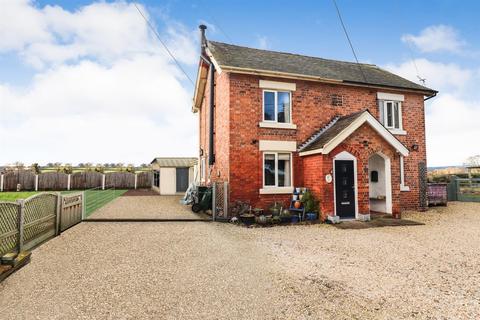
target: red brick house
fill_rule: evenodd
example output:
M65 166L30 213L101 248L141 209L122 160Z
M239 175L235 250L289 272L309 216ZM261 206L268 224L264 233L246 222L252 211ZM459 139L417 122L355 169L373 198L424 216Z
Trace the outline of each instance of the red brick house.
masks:
M230 202L238 200L249 202L252 206L267 208L276 200L288 205L295 187L305 187L311 190L321 202L322 217L368 219L371 211L398 215L405 209L424 210L426 205L426 158L424 101L436 95L436 91L412 82L370 64L359 64L249 48L206 40L205 27L201 25L202 37L202 49L194 95L193 112L199 112L200 148L200 180L205 184L215 181L228 181L230 190Z

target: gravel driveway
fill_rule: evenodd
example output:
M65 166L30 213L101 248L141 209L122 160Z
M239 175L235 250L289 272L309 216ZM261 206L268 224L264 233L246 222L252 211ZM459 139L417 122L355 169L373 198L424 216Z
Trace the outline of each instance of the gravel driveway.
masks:
M199 222L137 223L82 223L33 251L32 262L0 284L0 314L7 319L477 319L480 312L480 272L478 251L480 247L480 204L453 203L447 208L434 209L425 214L407 213L404 217L422 222L426 225L355 230L344 230L325 225L297 226L247 229L225 224Z
M172 219L195 220L202 219L209 220L206 215L193 213L190 206L180 204L181 196L169 196L152 195L148 196L122 196L115 199L103 207L93 212L89 219Z

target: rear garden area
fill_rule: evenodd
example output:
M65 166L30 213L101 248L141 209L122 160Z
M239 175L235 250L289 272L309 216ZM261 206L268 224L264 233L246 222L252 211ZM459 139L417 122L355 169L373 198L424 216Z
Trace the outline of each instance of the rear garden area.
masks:
M42 319L73 318L230 319L433 319L442 318L475 319L480 313L478 250L480 242L480 203L450 202L447 207L432 208L426 213L407 212L402 218L417 222L417 225L358 229L341 229L340 225L316 224L306 226L292 225L273 228L239 228L230 224L199 222L81 223L33 250L31 262L0 284L0 310L6 319L38 318ZM108 208L108 204L94 214Z

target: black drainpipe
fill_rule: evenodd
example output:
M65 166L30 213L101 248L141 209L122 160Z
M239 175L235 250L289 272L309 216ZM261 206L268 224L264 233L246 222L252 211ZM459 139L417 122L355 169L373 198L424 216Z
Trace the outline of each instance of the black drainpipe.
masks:
M207 28L204 24L199 26L201 38L201 57L209 66L209 79L210 83L209 106L209 140L208 163L209 165L213 165L215 163L214 142L214 119L215 105L214 101L215 97L214 93L215 87L215 82L214 77L215 69L213 64L210 60L206 54L207 40L205 35L205 31Z
M215 69L213 64L211 62L209 72L210 83L209 108L210 109L209 116L209 165L213 165L215 163L214 142L214 110L215 108L214 97L215 99L214 92L215 85L214 80L214 75Z

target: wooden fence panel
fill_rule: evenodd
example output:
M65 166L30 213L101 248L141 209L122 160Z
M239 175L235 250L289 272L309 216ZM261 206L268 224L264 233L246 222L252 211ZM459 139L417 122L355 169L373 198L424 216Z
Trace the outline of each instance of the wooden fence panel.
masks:
M65 190L67 189L68 181L68 175L64 173L56 172L44 172L46 173L41 173L38 178L38 190Z
M118 189L133 189L135 185L135 174L128 172L111 172L106 174L105 182L106 186L112 186Z
M102 185L102 173L91 171L86 172L78 172L71 174L71 190L84 190L103 186Z
M22 170L17 171L9 171L4 174L4 191L17 191L17 184L21 184L21 190L34 190L35 186L35 175L32 171Z
M82 191L77 193L65 195L62 195L61 201L60 224L60 231L63 231L73 226L82 221L83 197Z
M151 188L152 184L152 172L150 171L146 172L141 172L137 173L137 188Z

